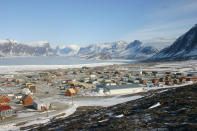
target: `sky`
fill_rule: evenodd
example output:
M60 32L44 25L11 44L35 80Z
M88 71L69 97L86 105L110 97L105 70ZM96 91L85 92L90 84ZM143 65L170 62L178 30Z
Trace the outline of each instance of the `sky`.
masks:
M48 41L53 45L66 45L73 44L83 46L90 44L116 41L120 40L124 40L129 42L134 40L151 41L164 40L168 41L173 40L184 33L197 23L197 0L0 0L0 39L5 39L10 38L22 42L42 41L44 40Z

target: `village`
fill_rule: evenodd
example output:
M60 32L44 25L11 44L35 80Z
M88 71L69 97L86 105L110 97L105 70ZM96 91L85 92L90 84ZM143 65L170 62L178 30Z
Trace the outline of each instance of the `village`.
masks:
M112 65L108 66L88 67L65 69L44 70L36 71L22 72L18 72L18 74L0 74L0 123L8 122L7 123L19 120L27 120L37 116L48 116L53 113L54 118L65 115L65 113L61 113L61 111L68 107L65 103L61 103L61 101L72 100L73 103L73 98L88 97L86 98L101 97L104 99L107 97L126 94L132 94L142 92L148 89L153 89L169 87L177 85L181 85L186 84L197 82L197 78L196 74L171 71L167 71L145 70L139 65L123 65Z

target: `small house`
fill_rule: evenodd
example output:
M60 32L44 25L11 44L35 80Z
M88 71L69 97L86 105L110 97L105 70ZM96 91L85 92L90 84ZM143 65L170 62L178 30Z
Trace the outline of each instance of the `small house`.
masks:
M50 109L51 105L49 102L39 101L41 100L35 100L33 104L33 107L37 110L41 111L45 111Z
M13 82L15 80L12 78L7 78L8 83L9 82Z
M116 86L108 86L106 87L106 91L104 91L109 93L107 94L114 95L123 94L136 93L144 91L143 90L143 86L142 86L138 84L124 84L126 85Z
M25 95L22 99L22 104L26 106L33 105L34 100L33 99L30 95Z
M31 94L31 90L30 92L29 88L23 88L21 92L22 94L27 95Z
M161 78L160 77L159 82L165 82L165 78Z
M40 74L34 74L33 76L32 74L32 79L35 80L40 80Z
M189 74L186 76L191 77L197 77L197 75L195 74Z
M152 83L158 83L159 81L159 79L158 78L154 78L153 80L152 78Z
M34 85L31 85L30 84L29 89L32 93L36 93L36 87Z
M25 83L25 87L29 88L27 87L30 85L32 85L32 83Z
M169 86L171 86L175 84L171 81L166 81L165 84Z
M7 117L11 117L13 115L13 111L11 107L12 106L6 105L0 105L0 118L3 119Z
M78 90L77 88L70 88L66 90L66 96L72 96L77 94Z
M142 84L146 85L147 83L147 81L146 80L142 80L141 79L140 84Z
M10 102L10 98L6 95L1 95L0 98L0 105L5 104L9 102Z
M176 84L180 84L180 80L179 79L175 79L174 82Z
M180 82L183 83L187 82L186 81L186 78L182 77L181 79L180 77Z
M23 96L23 94L15 94L15 99L20 100Z
M14 81L16 81L16 83L20 84L21 83L25 83L25 79L18 78Z
M197 82L197 78L186 78L187 81Z

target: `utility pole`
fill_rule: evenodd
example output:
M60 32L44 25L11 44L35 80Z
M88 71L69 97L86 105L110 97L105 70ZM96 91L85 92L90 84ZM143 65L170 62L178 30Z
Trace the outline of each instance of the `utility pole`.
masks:
M74 99L72 94L72 105L74 105Z

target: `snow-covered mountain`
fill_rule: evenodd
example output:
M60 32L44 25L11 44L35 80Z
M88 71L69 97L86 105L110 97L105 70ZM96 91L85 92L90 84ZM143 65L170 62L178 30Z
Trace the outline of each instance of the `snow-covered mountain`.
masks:
M168 47L163 49L148 60L175 60L175 59L179 60L186 59L197 58L197 24L193 27L187 32L178 38L172 45Z
M98 54L103 53L103 54L107 54L113 58L124 58L129 59L146 58L151 56L158 52L159 51L155 48L151 46L144 46L141 41L136 40L134 42L128 43L124 41L113 42L111 43L95 44L85 47L80 48L77 55L81 57L87 56L85 57L87 57Z
M118 58L131 59L146 58L151 56L158 52L159 51L155 48L151 46L144 46L141 41L136 40L130 43L124 42L126 41L121 41L109 43L98 44L94 44L84 47L80 47L75 45L63 46L56 46L55 48L51 48L50 44L46 41L35 42L27 43L20 43L14 40L8 39L6 40L0 40L0 56L48 56L52 55L67 56L75 56L89 58L94 59L105 59Z
M89 56L85 58L90 59L95 59L104 60L108 60L112 59L110 55L104 53L101 53L97 54L89 55Z
M54 50L54 51L57 55L64 56L75 56L78 52L80 48L80 47L76 45L72 45L66 46L62 45L64 46L57 46Z
M16 41L14 40L8 39L6 40L0 40L0 56L47 56L54 55L54 53L48 42L44 41L31 43L23 43L23 44Z

